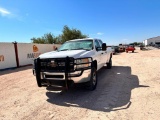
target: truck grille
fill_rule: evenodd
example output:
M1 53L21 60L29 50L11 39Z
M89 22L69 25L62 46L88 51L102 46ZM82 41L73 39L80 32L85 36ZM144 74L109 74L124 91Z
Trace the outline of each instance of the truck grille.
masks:
M41 59L40 62L41 69L42 73L43 71L47 72L45 71L60 72L65 72L66 67L66 59L64 58L55 58L53 59ZM74 70L74 59L73 58L69 58L69 63L67 63L67 64L69 67L68 73L69 72L75 71Z

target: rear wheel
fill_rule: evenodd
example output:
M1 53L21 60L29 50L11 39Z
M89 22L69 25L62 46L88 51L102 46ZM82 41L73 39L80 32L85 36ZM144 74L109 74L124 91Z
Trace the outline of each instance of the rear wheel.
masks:
M111 69L112 67L112 59L111 57L109 63L107 63L107 69Z
M131 52L134 53L134 51Z
M97 83L97 72L95 68L93 67L91 70L91 76L90 80L87 84L86 87L87 89L92 91L96 89Z

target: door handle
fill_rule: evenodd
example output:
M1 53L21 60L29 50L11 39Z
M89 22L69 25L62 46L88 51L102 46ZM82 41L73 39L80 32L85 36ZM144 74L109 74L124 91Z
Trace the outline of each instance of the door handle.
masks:
M101 54L103 54L102 52Z

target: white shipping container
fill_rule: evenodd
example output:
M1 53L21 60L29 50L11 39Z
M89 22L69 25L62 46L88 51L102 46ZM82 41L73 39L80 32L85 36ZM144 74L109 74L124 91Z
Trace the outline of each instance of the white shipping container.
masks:
M14 44L12 43L0 43L0 70L3 69L17 67L15 53Z
M53 44L38 44L22 43L18 43L17 45L18 49L19 65L22 66L26 65L33 64L33 60L39 56L41 54L47 52L53 51L55 49L55 45Z

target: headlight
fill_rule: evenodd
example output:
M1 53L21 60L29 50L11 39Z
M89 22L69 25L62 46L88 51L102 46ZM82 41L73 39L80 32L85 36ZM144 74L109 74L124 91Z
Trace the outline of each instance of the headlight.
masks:
M75 63L78 65L74 66L77 68L75 69L86 68L90 66L91 66L90 59L86 58L82 59L79 59L75 60Z

